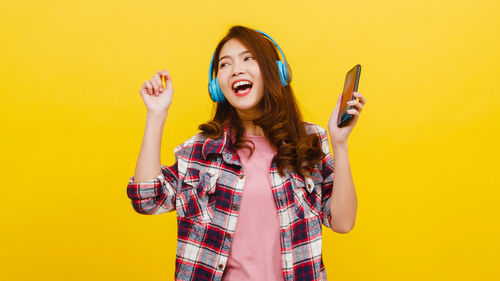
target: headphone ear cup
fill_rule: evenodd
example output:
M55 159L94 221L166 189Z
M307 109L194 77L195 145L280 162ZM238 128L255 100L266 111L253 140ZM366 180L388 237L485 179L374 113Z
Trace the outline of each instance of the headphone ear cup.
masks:
M218 94L218 101L219 103L223 103L226 102L226 99L221 89L217 79L213 79L215 80L216 88L216 90Z
M209 83L209 91L211 99L215 102L217 102L216 89L215 91L214 82L215 79L211 79Z
M226 101L226 100L219 85L217 78L215 78L210 81L210 86L209 90L211 99L215 102L220 103L222 103Z
M287 73L286 67L283 63L282 61L278 60L276 62L278 66L280 78L281 82L283 87L287 86L288 82L287 77Z

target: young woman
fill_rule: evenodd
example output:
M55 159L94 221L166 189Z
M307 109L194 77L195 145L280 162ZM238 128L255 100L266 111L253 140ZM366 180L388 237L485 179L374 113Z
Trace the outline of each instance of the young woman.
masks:
M147 108L147 119L144 137L134 176L129 179L127 193L135 210L142 214L159 214L177 210L178 232L175 280L326 280L326 272L322 259L322 224L338 233L347 233L353 228L357 209L357 200L348 159L347 138L357 121L361 110L366 101L360 93L354 93L359 100L351 102L357 108L348 112L356 116L348 126L340 128L336 125L341 95L329 120L330 143L325 129L315 124L303 121L290 85L291 73L283 53L274 40L265 33L242 26L234 26L220 42L213 55L210 70L209 92L212 99L218 103L213 120L199 126L200 132L175 148L175 163L170 166L160 165L160 150L163 128L173 96L172 79L167 70L159 71L141 87L140 94ZM329 150L331 143L335 157L335 164ZM162 78L166 80L166 88L162 84ZM284 60L279 59L278 50Z

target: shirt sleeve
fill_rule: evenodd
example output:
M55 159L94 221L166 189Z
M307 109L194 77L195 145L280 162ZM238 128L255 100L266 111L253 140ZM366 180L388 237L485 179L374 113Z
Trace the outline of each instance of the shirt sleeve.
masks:
M132 206L137 213L148 215L156 215L166 213L175 210L175 204L176 188L179 177L177 166L177 160L174 165L171 166L161 165L161 173L153 179L146 181L134 183L134 177L131 177L127 186L127 195L132 201Z
M178 180L178 171L177 160L176 163L171 166L161 165L161 173L153 179L144 182L134 183L134 176L131 177L127 186L127 196L131 199L132 205L135 211L142 214L153 215L169 212L175 209L176 188Z
M321 161L321 171L323 179L321 184L322 188L322 222L327 228L332 228L331 223L330 224L332 217L330 208L333 190L334 172L334 164L332 156L330 152L330 145L327 132L324 128L318 126L321 140L322 149L325 154L325 158Z
M132 205L135 211L141 214L152 215L167 213L176 209L177 186L179 185L179 155L185 154L184 147L185 149L187 143L191 142L196 138L194 137L186 142L179 145L174 149L175 162L172 166L161 165L161 172L153 179L144 182L134 183L134 176L130 177L127 187L127 195L131 200Z

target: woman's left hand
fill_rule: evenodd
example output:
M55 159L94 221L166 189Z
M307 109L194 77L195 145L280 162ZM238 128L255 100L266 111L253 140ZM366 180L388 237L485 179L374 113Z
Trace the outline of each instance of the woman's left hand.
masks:
M356 107L346 112L355 116L351 119L344 127L338 127L337 124L338 114L342 98L342 92L337 101L337 103L330 117L328 125L329 132L332 139L332 143L347 143L347 139L358 120L361 111L363 107L367 100L358 92L353 92L353 96L359 99L348 101L347 105Z

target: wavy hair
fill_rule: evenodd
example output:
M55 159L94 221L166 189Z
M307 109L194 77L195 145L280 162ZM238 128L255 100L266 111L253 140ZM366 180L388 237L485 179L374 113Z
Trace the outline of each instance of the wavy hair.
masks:
M258 64L261 71L264 83L264 93L263 97L257 106L263 114L252 121L255 125L261 127L267 140L277 149L277 166L279 174L283 177L285 169L298 173L303 177L308 176L311 168L323 159L325 155L322 150L320 138L316 134L306 135L305 126L290 84L283 88L280 80L278 67L275 61L280 58L274 43L255 30L239 25L230 28L227 34L217 45L214 56L214 62L218 62L220 52L224 44L231 39L236 39L251 51ZM255 147L252 141L244 137L245 130L235 108L228 102L223 103L217 103L215 115L209 122L199 125L201 132L205 137L214 138L221 138L224 126L229 125L235 136L234 146L238 149L249 149L252 156ZM213 63L213 70L216 78L218 71L218 63ZM253 148L246 144L248 142L252 143Z

